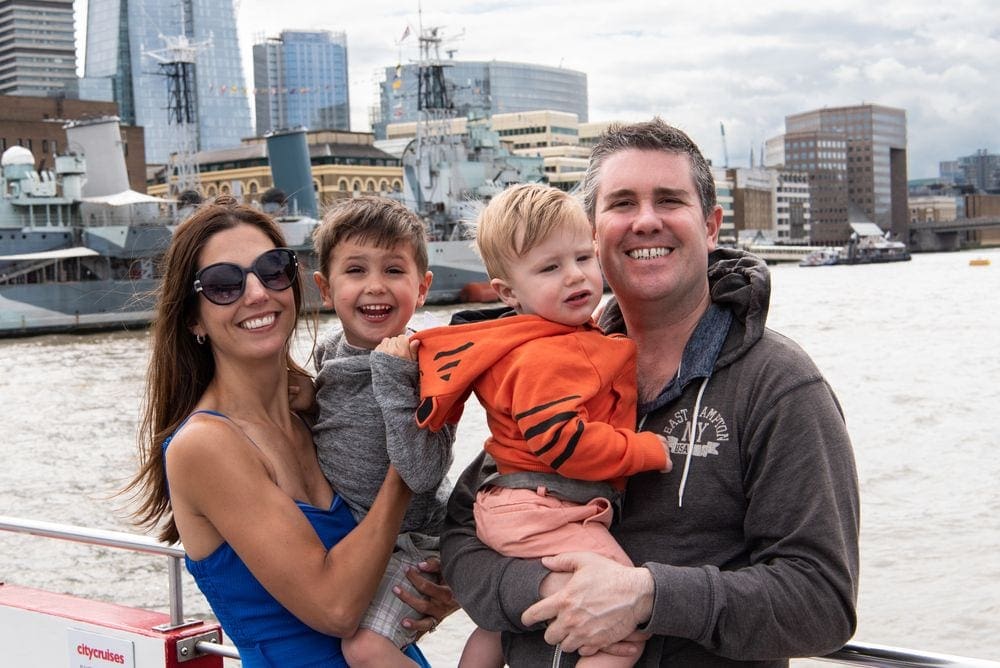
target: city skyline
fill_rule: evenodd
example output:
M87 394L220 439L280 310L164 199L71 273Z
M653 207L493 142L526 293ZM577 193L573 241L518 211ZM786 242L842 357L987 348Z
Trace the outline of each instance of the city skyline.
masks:
M591 120L642 120L657 114L688 132L717 166L725 161L719 123L724 124L729 166L747 166L751 150L758 161L764 141L783 131L784 116L811 109L873 103L907 110L909 178L936 177L939 162L974 153L978 149L1000 150L1000 130L994 121L992 98L1000 78L991 65L1000 54L1000 8L982 0L965 0L944 6L924 0L909 3L893 0L873 7L859 0L819 1L806 8L770 0L740 6L714 0L697 4L651 8L646 3L626 2L613 7L598 1L536 3L517 0L471 4L454 0L421 3L423 26L443 26L447 48L460 60L506 60L582 70L588 75ZM361 12L344 13L333 3L318 6L301 0L285 0L276 21L273 2L241 0L237 19L245 63L255 38L304 27L346 32L349 52L352 129L369 129L369 107L375 103L377 73L394 64L417 59L418 4L370 0ZM78 0L78 10L85 9L86 0Z

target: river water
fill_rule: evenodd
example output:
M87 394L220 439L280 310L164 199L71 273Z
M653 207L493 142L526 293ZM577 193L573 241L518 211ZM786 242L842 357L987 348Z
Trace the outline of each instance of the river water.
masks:
M792 265L772 266L773 289L769 325L799 342L811 354L836 391L844 407L857 458L862 492L862 565L858 641L1000 660L1000 389L1000 249L979 252L916 255L911 262L869 266L802 268ZM114 495L134 469L134 445L148 341L146 331L0 340L0 514L130 532L123 499ZM0 580L137 606L166 610L166 559L0 532ZM471 623L459 612L420 644L436 666L454 666ZM473 457L483 439L486 424L473 400L460 427L454 474ZM207 605L185 573L185 615L210 615ZM446 322L451 308L435 307L417 316L425 322ZM989 256L992 266L969 266L970 258ZM299 356L304 360L310 342L300 337ZM325 317L320 328L330 327L336 318Z

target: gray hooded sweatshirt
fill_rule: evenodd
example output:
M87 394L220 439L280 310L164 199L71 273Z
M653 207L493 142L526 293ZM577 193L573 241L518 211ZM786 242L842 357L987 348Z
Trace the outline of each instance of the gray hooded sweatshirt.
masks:
M650 405L640 406L642 429L662 433L671 444L672 473L645 473L629 478L621 514L611 531L634 561L650 570L656 583L652 615L643 630L653 634L637 666L786 666L788 657L823 655L841 647L855 632L858 570L859 494L853 453L841 410L834 393L806 353L796 343L765 327L770 287L767 266L755 256L722 248L710 255L709 276L712 303L685 347L680 372ZM445 575L466 612L483 628L503 631L505 655L510 666L553 666L553 648L545 644L540 630L523 627L520 614L538 599L538 585L547 572L537 560L506 559L492 552L476 539L471 507L479 481L494 471L490 458L481 456L466 469L450 499L441 548ZM609 303L600 323L609 331L626 331L616 302ZM562 665L575 665L576 656L562 656Z
M358 520L366 515L380 489L390 462L414 494L401 526L401 533L415 532L435 536L440 532L451 487L445 476L452 462L455 425L449 424L436 433L417 427L415 413L419 400L417 363L388 354L359 348L348 344L342 330L334 330L321 341L316 350L316 399L319 406L319 415L313 430L320 466L335 491L343 497Z

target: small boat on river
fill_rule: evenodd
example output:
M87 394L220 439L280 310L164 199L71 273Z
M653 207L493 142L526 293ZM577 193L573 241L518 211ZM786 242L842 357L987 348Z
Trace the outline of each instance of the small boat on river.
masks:
M905 243L888 238L890 234L882 231L876 224L868 222L851 222L852 233L846 245L838 248L822 248L811 253L800 261L799 266L808 267L838 265L848 265L908 261L912 258Z

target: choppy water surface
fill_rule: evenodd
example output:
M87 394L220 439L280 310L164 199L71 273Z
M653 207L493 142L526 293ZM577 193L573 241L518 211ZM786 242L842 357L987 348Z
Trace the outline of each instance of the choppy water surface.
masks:
M802 268L783 264L772 268L773 290L769 325L801 343L828 377L844 406L857 457L862 490L862 573L858 641L1000 659L1000 384L1000 250L972 253L918 255L909 263L870 266ZM116 493L134 469L135 436L147 353L147 332L0 340L0 514L122 531L132 531ZM149 608L166 609L165 560L0 532L0 580ZM435 665L453 666L471 624L459 613L421 643ZM482 414L472 402L460 430L455 472L475 455L486 431ZM185 579L186 615L211 614L190 578ZM967 260L980 254L992 258L992 267L970 267ZM423 317L446 321L450 310L437 307ZM309 342L303 338L299 349L305 354Z

